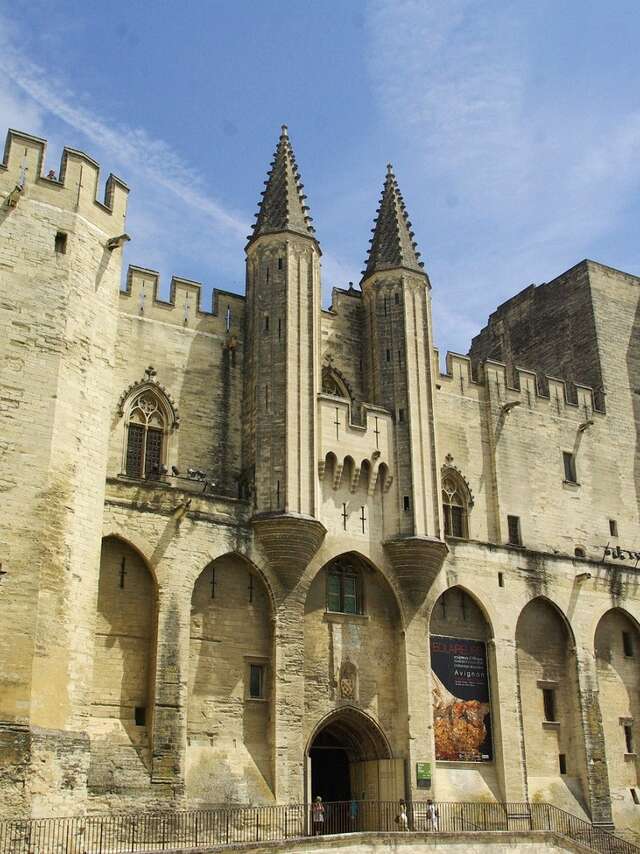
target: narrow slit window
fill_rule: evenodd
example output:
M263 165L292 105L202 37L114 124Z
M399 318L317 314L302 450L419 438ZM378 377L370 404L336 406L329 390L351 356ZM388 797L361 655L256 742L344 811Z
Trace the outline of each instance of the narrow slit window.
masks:
M625 723L623 727L624 731L626 753L630 754L634 753L634 744L632 723Z
M267 314L265 315L264 316L264 330L265 332L269 332L269 315Z
M398 421L399 423L403 423L405 419L405 415L404 410L403 408L399 408L398 411Z
M543 695L544 717L545 721L550 722L556 722L556 710L555 693L554 689L545 688L542 689Z
M406 496L403 496L403 508L405 512L409 512L411 508L410 498L408 495L404 495Z
M56 253L65 254L67 247L67 234L63 232L57 232L55 236L55 249Z
M508 531L508 544L518 546L522 545L520 522L519 516L507 515Z
M617 521L613 519L609 519L609 525L610 535L616 537L618 536L618 530Z
M634 803L635 805L640 804L640 799L638 795L637 791L633 786L630 790L631 796Z
M566 754L559 754L558 758L559 760L559 771L561 775L566 775L567 773L566 758Z
M502 572L498 572L498 586L502 588L504 587L504 573Z
M253 699L264 699L265 693L265 669L264 665L254 664L250 664L249 683L249 696Z
M278 259L278 269L281 270L283 269L283 259L284 258L280 257Z
M575 455L570 452L563 452L564 476L564 481L571 483L577 483L576 462Z
M400 298L398 293L395 293L395 303L396 305L400 303Z
M137 706L134 710L134 715L135 725L141 727L146 726L146 707Z
M627 631L622 631L622 640L624 656L629 658L634 657L634 648L631 633Z
M391 361L391 353L390 349L386 349L386 361L389 362Z

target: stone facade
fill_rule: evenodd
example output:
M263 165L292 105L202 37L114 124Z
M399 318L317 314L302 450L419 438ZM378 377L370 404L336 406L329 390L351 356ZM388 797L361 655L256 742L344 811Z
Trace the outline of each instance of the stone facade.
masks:
M640 422L640 279L587 260L550 283L525 290L496 310L465 356L449 354L441 374L431 323L431 284L422 264L393 171L388 168L361 289L334 290L331 309L321 310L321 251L311 225L288 135L283 129L247 250L247 297L215 291L212 312L202 307L197 283L175 278L168 303L159 299L157 273L133 266L120 290L127 187L110 176L104 202L97 202L98 165L83 153L66 149L59 179L43 178L44 141L10 131L0 175L0 493L0 684L0 809L4 815L40 815L227 803L305 802L318 791L370 799L551 801L595 822L632 833L640 824L637 745L640 740L640 598L635 567L639 535L638 426ZM472 640L486 649L492 748L486 762L436 757L430 637ZM431 763L427 789L418 785L415 763Z

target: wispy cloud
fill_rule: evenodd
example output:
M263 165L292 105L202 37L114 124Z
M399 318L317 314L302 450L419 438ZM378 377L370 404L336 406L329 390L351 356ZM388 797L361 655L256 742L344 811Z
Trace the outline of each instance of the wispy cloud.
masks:
M532 46L536 17L515 13L512 4L453 0L371 0L368 17L370 74L388 132L402 134L412 192L428 198L433 208L422 216L438 239L437 252L427 258L435 282L434 299L440 337L458 349L466 347L461 332L480 327L495 304L540 276L550 277L590 253L593 243L616 227L640 182L640 110L621 99L604 99L591 103L586 92L563 92L562 71L555 86L546 85L541 59ZM446 294L447 306L440 307Z
M197 260L197 269L217 269L228 275L237 272L238 284L242 274L242 247L248 231L250 218L222 203L202 189L206 183L196 169L188 163L167 143L150 135L145 129L120 124L84 105L90 100L85 92L72 90L65 80L57 76L48 68L42 68L12 46L20 43L15 27L0 16L0 73L5 81L5 87L0 96L0 122L5 126L11 126L46 136L54 145L59 135L70 145L84 148L110 170L119 173L132 187L128 226L135 240L127 256L137 263L160 269L167 287L170 274L193 275L190 269L173 269L174 263L188 265L189 255Z

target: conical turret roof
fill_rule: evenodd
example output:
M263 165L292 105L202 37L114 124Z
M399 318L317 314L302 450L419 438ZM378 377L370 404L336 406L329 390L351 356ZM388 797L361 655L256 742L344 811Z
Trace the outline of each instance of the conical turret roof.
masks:
M314 237L315 230L311 224L312 219L308 214L309 209L305 204L306 197L303 193L303 188L288 134L287 126L283 124L280 136L262 196L253 231L249 238L250 242L262 235L290 231L307 236Z
M397 268L404 268L424 273L424 264L420 260L420 254L417 250L417 244L413 241L414 236L403 199L391 164L388 164L385 182L373 229L373 236L370 241L371 245L363 274L364 278L376 272Z

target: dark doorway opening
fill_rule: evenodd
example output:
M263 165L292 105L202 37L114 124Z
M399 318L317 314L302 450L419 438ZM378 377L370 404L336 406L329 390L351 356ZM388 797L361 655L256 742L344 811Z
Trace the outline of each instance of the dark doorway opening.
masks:
M342 747L316 746L317 738L310 752L311 764L311 790L313 799L320 795L325 802L346 801L351 800L351 790L349 760L346 750Z

